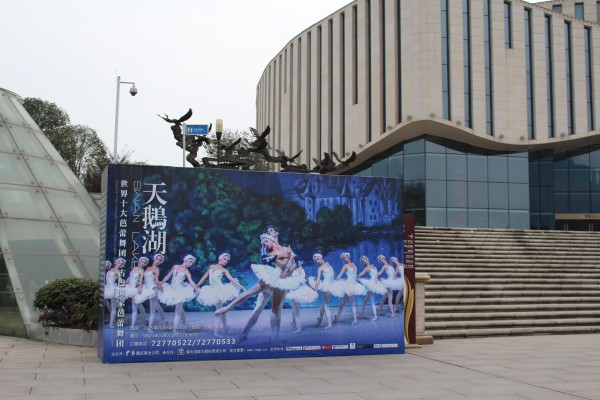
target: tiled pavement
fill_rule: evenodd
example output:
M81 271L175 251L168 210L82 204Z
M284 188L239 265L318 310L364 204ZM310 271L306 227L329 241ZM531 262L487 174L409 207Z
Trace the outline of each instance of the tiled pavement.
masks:
M410 349L403 355L363 356L225 361L172 362L102 365L96 355L96 349L57 345L0 336L0 399L57 400L155 400L188 399L275 400L434 399L535 400L600 399L600 334L531 336L441 340L419 349Z

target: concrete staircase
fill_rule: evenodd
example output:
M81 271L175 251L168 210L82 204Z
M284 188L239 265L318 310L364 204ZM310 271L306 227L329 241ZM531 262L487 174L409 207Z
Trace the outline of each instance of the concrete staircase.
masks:
M432 279L427 282L425 306L426 331L436 339L457 337L600 332L600 232L498 230L494 229L415 227L416 271L428 274Z

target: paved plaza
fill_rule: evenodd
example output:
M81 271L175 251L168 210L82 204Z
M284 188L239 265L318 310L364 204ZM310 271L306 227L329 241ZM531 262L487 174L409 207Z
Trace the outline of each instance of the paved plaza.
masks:
M557 335L438 340L435 344L416 349L409 349L405 355L393 355L218 361L166 362L142 364L101 364L96 354L96 349L52 344L11 337L0 337L0 399L57 400L144 400L195 399L272 400L435 399L453 400L476 399L495 400L506 399L553 400L600 399L600 334L583 335Z

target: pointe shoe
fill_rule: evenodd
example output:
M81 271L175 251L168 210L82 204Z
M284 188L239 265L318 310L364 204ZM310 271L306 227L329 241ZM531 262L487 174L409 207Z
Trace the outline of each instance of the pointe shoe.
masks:
M356 319L350 324L352 325L356 325L358 321Z
M358 315L358 319L362 319L363 317L362 313Z
M299 328L295 330L291 333L295 334L299 334L301 333L301 329Z
M322 329L326 330L333 328L332 327L331 323L330 325L328 325Z
M317 317L317 320L316 327L319 327L322 321L322 317Z
M247 335L243 334L239 336L237 340L239 342L243 342L247 340Z
M374 317L370 320L372 322L377 320L379 318L376 316Z
M228 311L225 307L223 307L219 309L214 312L214 315L218 316L224 314Z
M333 323L337 323L340 318L338 315L335 315Z

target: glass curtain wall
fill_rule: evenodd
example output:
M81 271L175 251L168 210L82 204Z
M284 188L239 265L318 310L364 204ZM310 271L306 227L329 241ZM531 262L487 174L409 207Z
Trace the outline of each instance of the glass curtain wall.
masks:
M374 160L361 170L353 173L362 176L400 177L404 179L404 197L405 211L415 214L417 225L460 227L501 228L529 229L529 191L528 154L524 152L515 153L495 152L432 136L425 136L395 147L378 159Z

